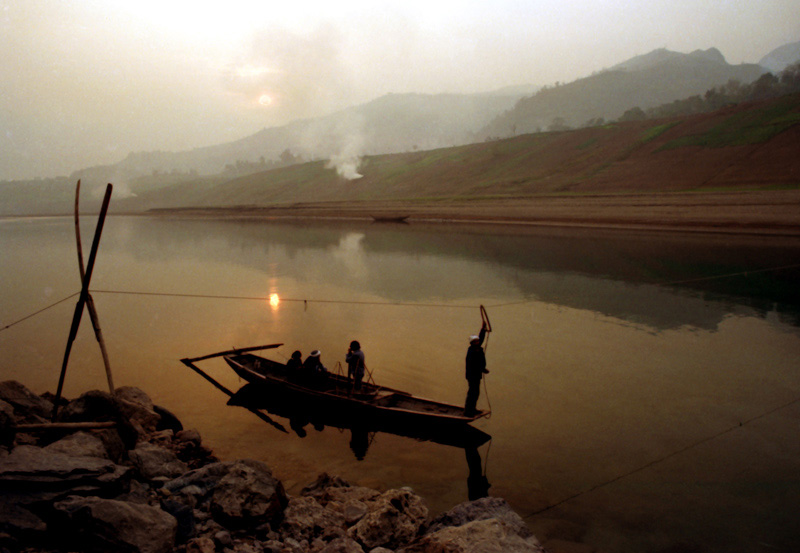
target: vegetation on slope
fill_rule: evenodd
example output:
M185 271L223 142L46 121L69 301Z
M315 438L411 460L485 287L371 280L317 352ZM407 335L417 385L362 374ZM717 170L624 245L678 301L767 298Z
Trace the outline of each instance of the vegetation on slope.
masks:
M544 194L568 194L771 188L796 188L800 183L800 161L795 151L800 139L800 95L795 94L763 102L744 104L709 114L676 119L623 122L571 131L530 134L502 140L459 147L363 158L360 170L364 178L347 181L321 161L256 174L232 180L195 196L184 205L207 206L287 205L300 202L401 200L416 201L526 197Z

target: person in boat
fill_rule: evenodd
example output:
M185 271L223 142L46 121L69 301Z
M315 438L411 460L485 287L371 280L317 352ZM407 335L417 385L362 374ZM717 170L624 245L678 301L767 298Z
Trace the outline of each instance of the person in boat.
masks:
M321 350L313 350L303 363L301 374L303 383L307 385L318 386L325 382L328 372L321 362Z
M365 356L363 351L361 350L359 342L354 340L351 343L346 355L346 362L348 366L348 375L347 377L349 385L351 377L354 379L354 387L356 390L360 390L366 367L365 362Z
M468 390L465 403L465 415L470 416L474 416L477 412L476 408L480 393L480 386L483 375L489 373L486 367L485 353L482 347L487 329L485 322L481 328L479 335L470 336L470 344L467 351L466 358L466 368L465 375L468 382Z
M288 377L290 381L295 382L300 381L300 375L302 368L303 364L302 359L302 355L300 351L296 350L292 354L286 365Z

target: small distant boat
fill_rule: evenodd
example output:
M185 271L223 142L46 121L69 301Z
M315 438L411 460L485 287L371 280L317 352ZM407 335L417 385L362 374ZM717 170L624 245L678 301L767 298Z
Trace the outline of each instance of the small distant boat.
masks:
M364 381L360 390L354 390L351 383L345 376L331 372L310 380L304 380L291 375L285 364L249 353L254 350L267 348L259 347L223 352L187 361L194 361L222 356L226 362L241 378L254 385L295 395L309 401L314 401L321 408L327 408L371 418L413 424L419 423L456 426L468 424L491 413L482 410L470 415L465 414L463 407L419 397L406 392Z
M402 215L398 216L392 215L382 215L384 216L376 215L372 215L373 222L380 223L407 223L408 215Z

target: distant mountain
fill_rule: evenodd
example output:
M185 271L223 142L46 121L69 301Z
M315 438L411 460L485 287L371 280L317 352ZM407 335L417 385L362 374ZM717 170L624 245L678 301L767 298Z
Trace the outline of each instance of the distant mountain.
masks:
M305 160L326 159L332 156L363 155L399 152L463 144L473 140L475 130L483 127L500 113L512 107L519 98L534 91L533 87L526 86L479 94L390 94L370 102L324 117L293 122L281 127L266 128L253 135L232 142L180 152L157 151L132 153L115 166L83 170L81 174L89 174L106 181L110 170L115 177L129 179L154 173L194 172L200 175L217 174L238 160L253 162L276 160L286 151Z
M532 97L521 99L513 109L503 114L480 132L485 137L502 137L543 130L557 124L561 127L581 127L591 120L616 120L626 111L634 107L645 109L703 93L709 89L732 80L750 84L767 70L756 64L729 65L717 49L712 49L684 54L661 49L631 59L593 75L573 82L541 90Z
M800 42L796 42L781 46L766 55L759 61L759 65L764 67L775 73L782 71L788 66L800 62Z

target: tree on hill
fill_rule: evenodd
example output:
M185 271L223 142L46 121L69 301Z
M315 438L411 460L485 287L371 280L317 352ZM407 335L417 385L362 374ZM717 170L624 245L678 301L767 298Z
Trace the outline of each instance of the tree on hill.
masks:
M632 117L647 118L665 118L711 112L726 107L749 101L763 100L800 92L800 62L788 67L777 76L767 72L750 84L743 85L737 80L731 79L724 85L707 90L703 96L696 95L652 108L641 113L635 112L636 108L627 111L618 121L631 121Z

